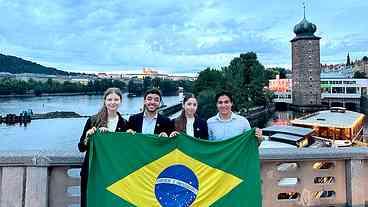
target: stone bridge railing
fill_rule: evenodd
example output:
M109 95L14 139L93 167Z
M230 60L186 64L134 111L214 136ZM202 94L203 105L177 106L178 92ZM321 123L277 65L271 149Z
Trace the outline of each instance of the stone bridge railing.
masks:
M311 206L326 206L330 207L347 206L361 207L368 206L368 148L307 148L303 149L261 149L261 166L263 206L278 207ZM0 207L79 207L79 169L82 159L82 155L78 153L52 152L0 152Z

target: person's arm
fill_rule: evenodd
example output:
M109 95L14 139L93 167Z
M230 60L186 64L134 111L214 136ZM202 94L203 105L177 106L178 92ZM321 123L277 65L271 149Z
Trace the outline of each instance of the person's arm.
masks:
M258 146L260 145L263 140L262 132L263 131L258 128L256 128L255 131L255 136L257 139ZM251 128L249 121L246 118L244 123L245 127L245 131L250 130Z
M120 116L122 115L119 115L119 119L116 131L119 132L126 132L128 128L128 124L127 120L122 117Z
M168 118L168 127L167 131L168 135L175 131L175 124L174 120L172 120Z
M131 131L136 131L135 123L136 125L134 115L133 115L129 117L127 125L127 132L128 130Z
M213 134L210 123L209 124L209 120L206 121L207 125L207 128L208 140L213 140L214 139Z
M203 121L204 129L204 133L203 131L204 134L203 139L204 139L208 140L209 138L208 130L208 126L206 121Z
M159 131L159 136L168 137L174 130L175 132L175 126L174 122L167 117L161 117L160 119L162 123L162 127Z
M255 135L257 139L258 145L259 146L264 139L263 137L262 130L258 128L256 128L255 131Z
M91 118L87 118L89 119L87 120L83 130L82 135L81 134L80 140L78 144L78 148L80 152L85 152L87 150L87 146L85 144L86 134L88 130L92 127L91 124Z

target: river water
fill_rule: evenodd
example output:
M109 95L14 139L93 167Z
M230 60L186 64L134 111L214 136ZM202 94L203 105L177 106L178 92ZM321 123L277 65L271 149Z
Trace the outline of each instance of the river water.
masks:
M88 118L75 118L61 119L34 120L26 126L18 125L20 124L12 125L0 124L0 151L29 150L52 150L77 151L77 145L85 123ZM9 113L19 114L22 111L30 109L35 113L42 113L56 111L73 111L83 115L93 115L99 110L102 105L102 95L94 95L90 96L85 95L81 96L48 96L42 97L12 98L0 98L0 114L5 115ZM143 103L143 97L133 97L129 98L124 93L123 102L119 109L122 115L127 119L131 114L138 113L142 107ZM180 96L163 97L163 103L169 106L180 102Z
M33 150L50 150L73 151L77 151L77 144L79 141L82 130L87 118L70 118L66 119L33 120L28 126L0 124L0 151ZM56 96L38 97L16 98L0 98L0 114L4 115L10 113L18 114L24 110L32 109L33 113L40 113L56 111L73 111L83 115L93 115L98 111L102 103L102 95L96 95L86 96ZM126 119L132 114L139 112L143 104L143 97L135 97L129 98L124 94L123 102L119 110ZM275 125L286 125L291 120L299 117L302 114L297 114L291 111L276 111L268 121L266 126ZM168 97L163 97L164 104L169 106L180 102L180 96L172 96ZM365 132L368 132L368 122L365 123Z

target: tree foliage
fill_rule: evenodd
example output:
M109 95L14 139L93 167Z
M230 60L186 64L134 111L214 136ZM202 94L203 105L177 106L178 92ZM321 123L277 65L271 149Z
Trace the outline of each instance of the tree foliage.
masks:
M353 76L353 78L361 79L366 78L367 78L367 74L364 72L356 71Z
M210 117L215 115L217 112L217 111L215 103L215 97L216 93L215 90L211 89L207 89L202 91L197 95L198 105L198 107L197 112L200 117L206 119L210 118Z
M30 79L27 81L20 80L9 78L5 78L0 80L0 95L4 95L17 94L21 95L24 94L31 94L40 95L44 93L75 93L98 92L102 92L111 87L116 87L122 90L126 90L126 84L122 81L106 79L96 80L90 80L86 86L78 82L74 82L66 81L62 82L49 79L46 81L37 81Z
M278 75L279 75L280 80L281 79L285 79L288 72L289 71L284 68L279 67L276 67L272 68L267 68L265 71L265 78L266 80L275 79L277 74Z
M161 91L163 95L168 96L172 95L176 95L178 91L178 87L183 87L185 92L186 91L191 91L193 83L192 81L186 81L182 80L178 81L164 79L156 78L152 79L148 77L146 77L142 80L141 80L137 78L131 79L128 83L128 92L132 94L139 95L143 95L148 89L153 88L159 88Z
M197 95L199 104L199 114L205 117L211 116L216 112L215 101L215 94L223 90L231 92L233 94L234 102L233 110L247 109L254 106L267 105L270 99L263 89L267 82L266 72L264 67L257 59L257 55L253 52L249 52L244 54L240 54L240 56L233 59L228 66L224 67L220 70L208 68L201 72L198 77L193 86L193 92Z
M206 68L206 69L200 72L198 77L196 81L194 82L193 87L193 93L197 95L199 95L200 92L206 90L210 90L219 91L223 86L223 80L224 82L223 74L221 71L209 68Z

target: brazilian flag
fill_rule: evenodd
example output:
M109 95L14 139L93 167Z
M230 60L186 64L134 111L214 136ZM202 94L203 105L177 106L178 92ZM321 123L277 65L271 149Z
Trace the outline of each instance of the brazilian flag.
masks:
M155 206L170 207L185 207L189 206L204 207L208 206L231 207L261 207L260 166L257 141L254 134L254 130L250 130L243 134L224 141L214 142L206 141L180 134L173 138L158 137L154 135L119 133L96 133L90 143L90 163L87 194L87 201L88 207L124 207L128 206L151 207Z

